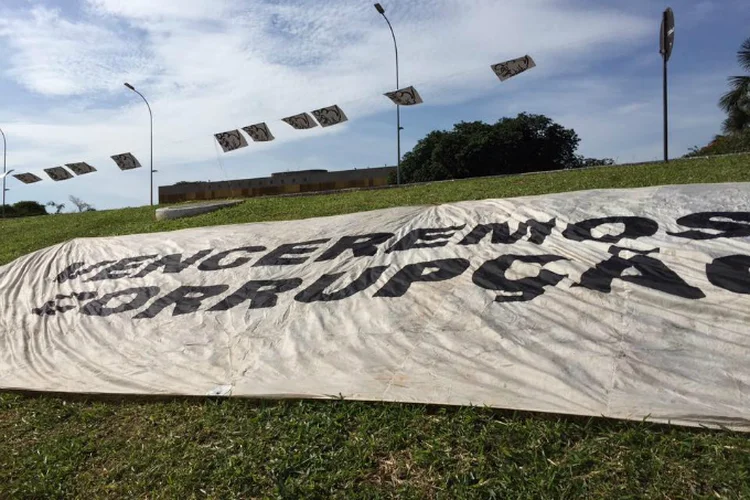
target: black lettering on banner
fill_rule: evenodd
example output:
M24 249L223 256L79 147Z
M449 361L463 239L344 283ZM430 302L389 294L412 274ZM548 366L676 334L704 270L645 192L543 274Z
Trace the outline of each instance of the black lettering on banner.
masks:
M182 258L182 254L173 254L165 256L160 259L150 263L137 274L132 277L134 278L142 278L162 267L164 268L163 273L168 274L179 273L193 265L199 260L208 255L213 251L210 249L199 251L199 252L183 261Z
M41 316L46 316L55 315L57 311L55 307L56 301L54 300L50 300L45 303L42 307L38 308L33 308L31 313Z
M156 316L169 306L174 305L174 308L172 316L176 316L196 312L199 308L204 300L224 293L230 286L221 284L223 285L205 286L182 286L164 296L157 299L144 311L134 316L134 319L150 319Z
M385 242L394 236L393 233L375 233L355 236L344 236L330 248L323 253L315 262L331 260L339 256L347 250L351 249L353 253L354 257L371 256L377 254L377 246Z
M573 285L604 293L611 293L611 283L615 278L641 286L687 299L700 299L706 296L699 288L691 286L660 260L647 256L652 253L658 253L659 249L648 251L637 251L613 246L608 250L613 256L609 260L599 263L596 267L585 272L581 277L581 283ZM635 276L622 274L631 267L635 269L641 273ZM629 251L637 254L627 259L620 257L621 251Z
M77 262L70 265L55 278L56 283L63 283L67 281L75 279L94 270L109 264L113 264L118 261L108 260L93 265L83 270L78 270L85 264L82 262Z
M442 281L454 278L462 274L469 267L470 263L467 259L453 258L418 263L406 265L401 269L379 290L375 293L374 297L401 297L407 292L413 282L431 282Z
M212 312L229 310L249 300L250 302L248 309L256 309L273 307L277 304L278 294L292 290L300 286L303 280L299 278L276 280L260 280L248 282L235 292L208 310Z
M81 310L82 313L91 316L107 317L113 314L117 314L138 309L147 303L148 300L158 295L160 290L159 287L152 286L150 287L143 287L126 289L105 295L99 299L91 301L83 306ZM133 296L130 302L125 303L113 308L106 307L114 298Z
M149 260L157 257L157 255L147 255L143 256L140 256L125 258L108 267L87 281L94 281L125 278L126 277L130 277L128 273L132 270L139 267L143 261Z
M634 239L651 236L657 232L659 227L657 222L648 218L627 216L615 216L610 217L591 219L568 225L568 226L563 232L564 237L573 241L584 241L588 240L606 243L616 243L623 239ZM597 238L592 235L592 230L603 224L610 224L613 223L623 223L626 229L619 235L614 235L608 234Z
M515 295L496 295L495 302L512 302L529 301L545 293L544 286L555 286L567 275L561 275L546 269L541 269L535 277L526 277L516 280L510 280L505 275L506 271L517 261L527 263L538 264L543 266L549 263L568 259L555 255L504 255L496 259L486 262L474 273L472 280L475 284L486 289L511 293Z
M444 228L419 228L411 231L386 251L387 254L396 251L401 251L418 248L429 248L442 247L446 245L455 232L464 228L465 224L458 226L452 226ZM432 243L419 243L428 241Z
M74 279L78 277L79 275L77 271L86 264L83 262L75 262L67 267L60 273L56 276L55 281L58 283L63 283L66 281Z
M65 305L61 305L61 301L73 299L80 301L91 299L97 296L96 292L75 292L69 295L56 295L54 299L47 302L40 308L36 308L32 309L32 313L41 316L50 316L59 313L64 313L77 307L78 306L69 304Z
M722 232L718 234L713 234L695 230L677 233L671 232L667 232L668 235L695 240L704 240L722 238L734 238L750 236L750 212L703 212L688 215L680 218L676 221L678 225L696 229L710 229ZM725 221L715 221L714 218L720 218L731 219L733 222Z
M511 234L508 222L483 224L478 225L468 234L464 238L459 244L464 246L477 244L491 232L492 234L491 243L496 244L512 244L517 242L527 235L530 229L529 242L539 245L543 243L546 237L550 235L552 230L556 224L556 218L545 223L531 219L527 221L519 223L517 230Z
M198 269L201 271L214 271L235 268L243 265L250 261L251 259L247 257L239 257L230 263L222 264L221 261L231 254L240 252L249 253L261 252L267 249L262 246L245 246L221 252L208 258L199 264Z
M706 266L707 277L710 283L716 286L735 293L744 294L750 294L750 256L746 255L733 255L715 259L714 261Z
M304 263L310 256L300 257L286 257L289 255L303 255L311 253L317 250L318 245L328 242L331 239L319 239L311 241L281 245L264 256L255 263L254 267L263 266L294 265Z
M324 291L346 273L340 273L324 275L309 287L296 295L294 300L305 303L309 303L319 301L325 302L342 300L352 296L366 289L376 282L376 281L389 266L378 266L365 269L361 275L355 280L345 287L334 292L326 293Z

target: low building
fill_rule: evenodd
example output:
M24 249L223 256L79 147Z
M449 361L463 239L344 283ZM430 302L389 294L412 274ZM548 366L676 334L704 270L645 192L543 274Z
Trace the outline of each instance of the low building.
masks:
M172 185L159 187L159 204L165 204L196 200L206 200L276 195L370 187L387 185L391 175L395 175L396 167L379 167L328 172L327 170L308 170L274 173L269 177L211 182L182 182Z

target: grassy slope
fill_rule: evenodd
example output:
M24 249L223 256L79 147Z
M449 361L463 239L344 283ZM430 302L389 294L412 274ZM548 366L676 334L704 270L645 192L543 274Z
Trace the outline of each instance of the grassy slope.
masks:
M412 405L341 402L258 402L243 400L209 401L204 400L95 402L0 394L0 498L15 496L152 496L327 497L384 496L456 498L461 496L550 498L582 496L750 497L750 442L746 435L593 419L543 416L475 408L440 408ZM459 182L317 197L254 199L234 208L184 221L153 222L151 209L143 208L0 222L0 265L23 254L74 237L161 231L197 226L327 215L403 205L536 194L584 189L703 182L750 181L750 156L649 165Z

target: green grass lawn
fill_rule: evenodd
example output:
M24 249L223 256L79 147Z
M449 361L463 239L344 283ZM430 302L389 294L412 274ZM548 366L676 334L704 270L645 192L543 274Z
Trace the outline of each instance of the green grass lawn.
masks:
M93 497L254 498L285 497L522 498L598 497L737 498L750 496L750 435L607 420L515 413L479 408L456 408L335 401L271 401L183 399L175 400L89 400L0 394L0 498ZM151 208L142 208L0 221L0 265L32 251L72 238L163 231L199 226L313 217L404 205L517 196L586 189L670 184L750 181L750 155L648 165L464 181L325 196L256 199L222 211L185 220L156 222Z

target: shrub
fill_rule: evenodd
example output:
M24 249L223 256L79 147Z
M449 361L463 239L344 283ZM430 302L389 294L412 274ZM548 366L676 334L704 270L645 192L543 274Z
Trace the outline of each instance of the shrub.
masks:
M12 206L14 212L15 212L14 216L18 217L22 217L44 215L48 215L45 207L39 203L35 201L19 201Z
M715 155L750 152L750 129L742 132L726 135L719 135L709 144L701 148L695 147L684 157L712 156Z

